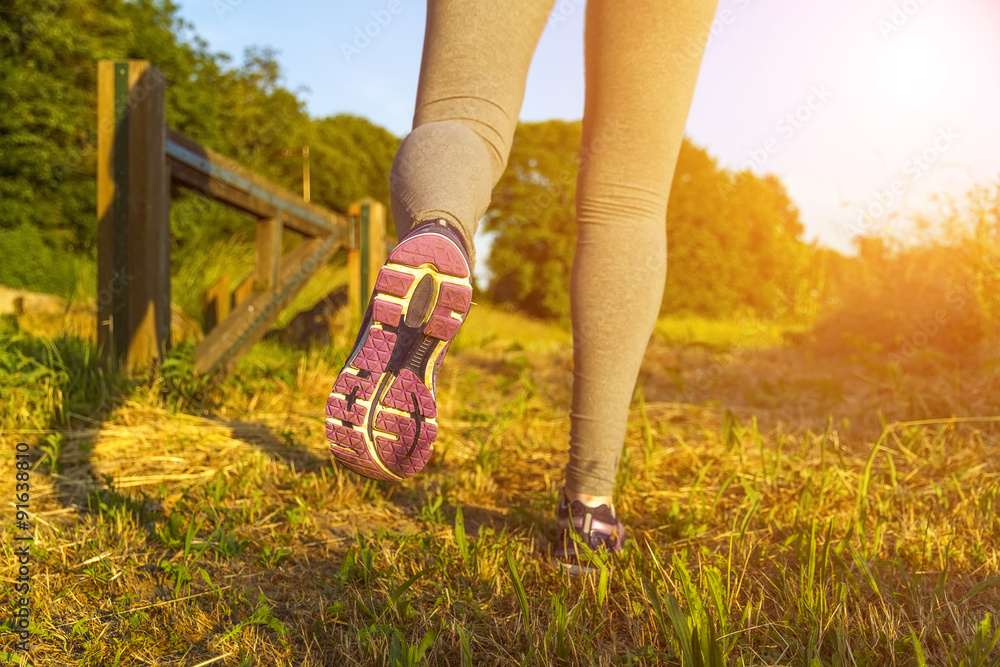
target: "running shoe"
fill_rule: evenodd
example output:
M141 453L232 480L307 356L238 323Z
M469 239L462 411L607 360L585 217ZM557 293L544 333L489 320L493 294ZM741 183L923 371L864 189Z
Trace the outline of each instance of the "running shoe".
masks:
M564 493L557 511L558 535L553 554L558 565L571 574L579 574L599 571L589 564L593 561L593 553L602 551L608 554L617 554L623 549L625 542L625 526L618 518L613 508L606 504L595 507L590 507L577 500L569 502ZM570 534L572 530L584 545L579 545Z
M469 257L459 234L440 220L422 222L393 249L385 266L379 271L367 311L353 349L335 383L326 405L326 429L332 455L344 466L364 476L382 481L399 481L420 471L430 458L437 433L436 377L445 353L470 309L472 294Z

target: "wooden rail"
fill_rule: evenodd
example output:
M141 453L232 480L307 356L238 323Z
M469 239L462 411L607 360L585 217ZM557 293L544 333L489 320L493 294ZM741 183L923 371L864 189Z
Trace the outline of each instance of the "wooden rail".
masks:
M230 296L227 275L207 291L206 336L195 349L195 370L200 373L228 370L259 339L313 274L338 250L348 250L351 301L355 313L363 312L377 270L385 260L385 212L383 204L369 198L351 205L347 216L310 203L165 126L163 75L144 61L102 61L98 67L98 342L104 364L122 364L131 369L161 362L170 342L169 184L179 185L256 217L256 267ZM293 231L302 238L284 253L284 230Z

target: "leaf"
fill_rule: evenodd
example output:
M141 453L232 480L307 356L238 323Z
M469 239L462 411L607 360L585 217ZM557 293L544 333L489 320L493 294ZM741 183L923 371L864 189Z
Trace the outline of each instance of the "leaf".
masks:
M977 594L1000 584L1000 575L980 582L973 586L970 590L959 602L959 604L966 602Z
M664 615L660 597L657 589L653 582L643 576L642 581L643 589L647 600L652 604L655 617L660 625L660 629L664 639L669 639L668 627L667 620Z
M721 574L716 568L712 567L705 570L705 578L709 592L720 628L723 634L728 633L728 610L725 604L725 594L721 582Z
M433 570L433 568L426 568L412 576L395 589L389 596L390 603L394 605L397 615L401 620L405 620L409 606L408 601L401 596L418 580L427 573Z
M470 647L470 634L462 625L457 625L458 632L461 646L461 667L473 667L473 662Z
M603 563L600 563L600 570L597 594L598 605L602 607L604 606L608 591L610 568Z
M391 603L395 604L399 600L401 595L407 591L416 581L429 572L433 570L433 568L427 568L418 572L405 581L392 592L389 597Z
M417 646L410 651L413 659L413 664L419 663L425 653L435 642L443 624L443 618L438 626L430 628L425 634Z

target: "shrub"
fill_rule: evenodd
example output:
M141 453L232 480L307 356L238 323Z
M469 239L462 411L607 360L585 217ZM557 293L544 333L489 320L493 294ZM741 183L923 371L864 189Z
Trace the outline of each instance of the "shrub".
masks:
M69 298L74 292L78 277L78 258L69 252L55 248L46 243L38 229L30 225L24 224L12 229L0 229L0 279L0 283L12 287L53 294Z

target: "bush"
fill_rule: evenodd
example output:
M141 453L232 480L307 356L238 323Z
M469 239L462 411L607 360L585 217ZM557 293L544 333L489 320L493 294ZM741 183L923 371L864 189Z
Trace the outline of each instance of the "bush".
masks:
M1000 184L978 187L968 194L968 210L959 216L958 232L963 245L967 250L975 288L976 299L987 320L990 329L996 331L1000 324Z
M11 230L7 229L0 230L0 277L0 283L11 287L58 295L68 299L73 295L78 279L78 258L69 252L54 248L47 244L36 226L22 225Z
M926 244L915 248L890 248L888 242L875 238L868 238L859 243L860 252L852 272L844 276L837 302L813 330L816 344L828 353L863 352L885 356L887 361L904 363L919 355L935 352L958 358L974 350L989 332L988 316L978 298L970 248L965 245Z

